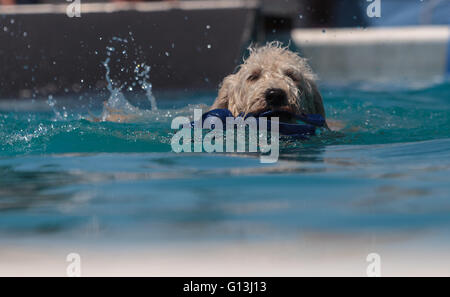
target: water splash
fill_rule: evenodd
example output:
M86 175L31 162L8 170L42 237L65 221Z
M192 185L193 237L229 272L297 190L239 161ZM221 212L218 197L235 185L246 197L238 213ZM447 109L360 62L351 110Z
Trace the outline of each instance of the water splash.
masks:
M146 94L146 98L150 101L152 111L153 110L157 110L157 106L156 99L153 94L152 91L152 85L149 81L149 75L151 68L150 66L143 64L138 64L135 69L135 72L138 78L142 78L139 81L143 90L145 90Z
M47 100L47 104L49 105L53 112L55 116L54 121L59 121L63 120L63 116L62 115L56 108L56 103L57 103L53 96L54 95L49 95Z
M106 70L105 78L107 83L107 88L110 93L110 97L105 104L101 117L102 121L114 120L119 122L132 116L135 117L140 117L146 112L138 108L129 103L124 94L123 91L127 83L122 84L118 87L115 86L111 76L111 72L110 65L112 53L116 51L115 47L111 46L106 47L107 53L107 57L103 64ZM152 111L157 111L157 106L156 99L152 92L152 85L149 79L149 75L151 67L144 63L140 63L136 61L132 61L135 65L134 72L134 82L130 85L128 85L128 91L135 91L134 87L138 86L145 91L145 97L150 102ZM112 39L115 42L119 42L122 44L128 44L128 40L116 37ZM122 50L121 53L124 57L128 56L127 50ZM125 71L123 66L120 70L121 72Z

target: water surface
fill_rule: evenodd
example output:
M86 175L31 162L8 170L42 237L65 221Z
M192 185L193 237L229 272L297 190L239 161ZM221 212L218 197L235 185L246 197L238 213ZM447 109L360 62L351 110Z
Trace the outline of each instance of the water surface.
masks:
M0 116L0 238L47 238L87 240L94 237L128 242L172 240L190 242L197 240L244 240L295 238L306 233L359 234L375 234L439 232L448 235L450 228L450 83L445 83L418 90L364 90L353 88L323 88L327 117L344 122L345 128L339 133L324 133L307 141L283 141L279 163L261 164L257 156L230 154L176 154L171 152L170 139L173 132L170 128L171 118L180 115L192 115L193 107L212 103L215 94L181 93L157 97L159 110L143 111L138 120L128 123L91 122L88 110L95 115L100 115L101 109L94 106L73 104L75 98L54 98L53 110L45 100L20 105L2 101Z

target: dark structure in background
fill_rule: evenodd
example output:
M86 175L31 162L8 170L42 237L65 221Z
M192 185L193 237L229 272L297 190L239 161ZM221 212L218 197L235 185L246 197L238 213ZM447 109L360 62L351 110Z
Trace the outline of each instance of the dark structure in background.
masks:
M255 14L255 6L248 2L243 5L229 4L217 8L207 3L201 6L172 6L168 3L154 3L147 3L140 6L117 7L112 4L106 7L102 4L89 8L91 12L84 12L80 18L70 18L65 14L66 5L61 5L60 10L36 13L35 10L25 12L23 5L15 12L0 16L0 65L0 97L18 98L45 97L50 94L93 92L105 89L105 70L103 63L107 57L107 47L115 48L111 53L111 76L118 85L123 85L127 89L135 78L134 68L138 64L144 63L151 66L150 80L156 90L171 89L215 89L223 78L232 71L240 58L243 46L250 36ZM117 39L128 39L125 45Z
M294 20L294 27L300 27L362 27L367 26L366 16L365 14L368 3L367 1L353 0L301 0L302 5L300 9L300 12Z
M111 52L111 76L115 82L125 88L133 87L134 69L137 64L144 63L151 66L150 78L155 90L165 90L216 89L222 78L233 70L239 63L242 51L250 41L280 40L288 42L292 28L303 27L365 26L362 15L367 4L366 0L264 0L260 2L251 0L224 1L175 1L144 3L98 4L88 4L88 11L82 13L82 18L70 18L65 14L68 3L54 6L18 6L7 9L1 8L0 23L0 98L38 98L65 93L97 92L105 89L105 69L102 64L107 57L107 46L115 47L115 51ZM122 44L113 37L127 38L128 44ZM51 3L57 0L43 0Z
M350 27L364 27L368 25L365 13L368 3L366 0L262 0L262 5L260 18L261 28L259 32L260 39L270 39L279 34L288 34L294 28L311 28Z

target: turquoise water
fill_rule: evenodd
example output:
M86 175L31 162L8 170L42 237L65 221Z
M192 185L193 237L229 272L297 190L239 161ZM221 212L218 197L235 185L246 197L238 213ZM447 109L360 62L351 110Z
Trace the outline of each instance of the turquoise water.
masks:
M442 84L419 90L363 90L355 88L324 88L323 93L328 117L342 122L345 128L337 133L324 133L305 142L283 140L279 163L262 165L254 155L228 154L176 154L171 152L170 139L173 132L170 128L171 118L180 115L191 115L194 107L212 103L215 94L157 94L158 110L138 111L139 116L129 123L91 122L89 111L96 115L101 113L100 107L73 104L74 98L55 98L50 101L51 109L46 102L38 101L21 105L32 110L20 110L17 103L2 102L0 116L0 238L40 237L88 239L92 237L117 239L157 241L161 240L291 238L304 232L367 233L388 233L400 231L438 231L448 233L450 225L450 83Z

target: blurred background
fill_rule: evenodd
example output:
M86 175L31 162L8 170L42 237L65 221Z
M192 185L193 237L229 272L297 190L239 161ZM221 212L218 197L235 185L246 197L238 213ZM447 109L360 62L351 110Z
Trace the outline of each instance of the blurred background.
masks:
M0 74L0 98L45 98L50 94L81 93L91 92L102 93L106 85L103 63L108 55L107 47L113 45L111 72L112 78L130 85L136 61L143 61L152 67L151 80L155 91L174 90L186 91L199 90L215 90L223 77L233 71L240 62L249 44L262 44L267 41L280 40L308 59L323 84L363 84L367 82L379 84L416 84L425 85L446 79L449 72L449 32L450 1L446 0L260 0L113 1L83 0L74 2L59 0L0 0L0 45L0 60L3 68ZM130 44L126 45L117 41L128 37Z
M259 0L259 4L264 22L264 29L271 31L270 29L286 29L294 27L335 27L368 26L419 25L436 24L449 25L449 1L445 0L381 0L381 3L383 11L382 18L369 18L366 13L367 6L374 0ZM1 0L0 4L5 5L38 4L63 4L64 0ZM137 3L150 2L161 2L157 0L135 0L131 1L119 0L82 0L80 3L133 2ZM184 2L203 1L205 0L164 0L167 2ZM213 2L229 2L229 0L210 0Z

